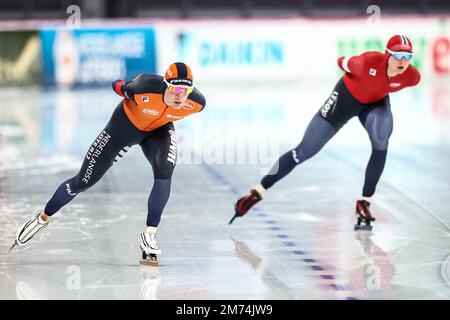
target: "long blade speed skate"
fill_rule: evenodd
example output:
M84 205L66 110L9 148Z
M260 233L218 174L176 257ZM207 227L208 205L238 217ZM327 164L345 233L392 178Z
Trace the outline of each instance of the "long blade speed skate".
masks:
M234 218L238 217L238 214L236 213L229 222L229 224L233 224L231 223L236 219Z
M237 217L241 217L244 215L258 202L262 200L262 198L261 194L257 191L253 189L252 189L249 194L241 198L236 202L234 207L235 211L235 214L232 218L229 223L230 225Z
M15 241L12 246L11 246L7 252L8 253L18 244L17 241Z
M42 221L40 217L40 210L35 215L22 225L18 229L16 233L16 238L13 244L9 249L7 253L11 252L15 246L20 246L24 245L49 224L49 221Z
M159 265L157 257L158 254L161 254L161 250L157 244L156 237L157 227L147 227L145 232L141 233L141 237L140 246L142 253L142 258L140 261L140 265L158 266Z
M358 217L357 220L357 224L354 225L354 229L355 231L362 230L372 231L373 227L370 221L364 220ZM364 224L361 223L365 222L364 223Z
M369 202L365 200L358 200L356 204L356 209L355 209L357 220L357 224L354 225L354 229L355 231L359 230L363 230L372 231L373 227L370 222L377 220L372 215L369 208L370 208L370 202Z
M142 251L142 259L140 260L140 264L143 265L153 266L157 266L159 265L158 261L157 256L156 254L146 254L145 251Z

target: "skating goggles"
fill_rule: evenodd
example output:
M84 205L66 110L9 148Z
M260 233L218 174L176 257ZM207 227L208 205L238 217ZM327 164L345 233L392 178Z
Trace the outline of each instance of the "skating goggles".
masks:
M176 94L183 93L183 95L188 95L192 92L194 88L193 86L175 85L169 83L165 80L164 80L167 86L167 88L171 93Z
M408 61L412 59L413 57L413 53L405 52L398 52L392 51L388 49L385 49L397 60L401 60L403 58Z

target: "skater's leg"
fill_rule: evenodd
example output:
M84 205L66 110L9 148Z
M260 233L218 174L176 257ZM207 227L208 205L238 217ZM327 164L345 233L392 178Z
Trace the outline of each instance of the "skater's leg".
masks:
M120 153L124 154L126 146L121 146L110 142L112 136L105 130L103 130L95 141L105 141L101 144L109 144L109 146L104 148L99 155L94 158L94 156L88 152L85 157L80 170L75 176L63 182L57 189L51 198L47 203L45 207L44 212L47 216L51 216L72 200L74 199L76 195L86 190L91 187L100 180L103 175L109 170L113 164L114 157Z
M336 85L332 93L328 98L308 125L301 143L295 148L282 155L278 161L272 168L270 172L261 180L260 186L265 189L269 188L288 174L298 165L318 153L333 136L346 124L348 120L357 115L363 110L364 106L354 98L348 90L342 78L341 78Z
M308 125L301 143L295 148L282 155L266 176L264 176L260 183L250 189L250 193L245 196L240 198L235 204L235 214L230 223L236 218L244 215L257 203L264 197L265 191L287 175L299 164L312 157L320 151L325 145L345 124L348 120L357 115L363 110L365 106L355 99L348 90L342 78L338 82L331 94Z
M372 147L372 152L366 168L364 185L363 190L363 197L370 198L375 192L376 186L384 169L387 154L389 139L393 130L393 116L388 102L385 106L374 108L360 116L360 119L369 136Z
M376 186L380 178L384 168L386 159L389 140L393 130L393 117L390 109L389 98L387 97L383 105L369 108L359 116L361 122L368 134L372 145L372 152L366 168L364 185L361 199L357 200L355 210L358 218L357 225L355 225L355 230L362 229L372 230L370 222L376 220L370 209L371 198L375 192ZM363 220L366 225L360 225Z
M365 180L362 195L365 198L370 198L375 193L375 189L378 182L384 169L387 154L387 150L380 150L372 149L372 153L368 162L365 174Z
M109 123L96 139L89 149L84 160L81 168L77 175L61 184L47 204L45 208L35 215L21 226L19 228L16 234L15 244L22 245L26 243L49 223L49 217L55 213L63 206L68 203L79 193L86 190L97 182L112 165L119 158L127 151L127 147L141 142L149 133L143 133L134 127L125 115L122 102L114 112Z
M264 189L272 187L275 183L283 178L293 170L296 166L317 154L336 133L337 129L322 117L316 114L308 125L303 138L299 145L294 149L290 150L280 157L277 163L272 168L268 174L261 180L261 184Z
M160 221L162 213L168 201L170 195L171 183L171 179L155 179L151 192L148 199L148 212L146 224L148 226L157 227Z
M233 222L236 217L240 217L244 215L257 203L263 199L265 191L288 174L299 164L310 158L320 151L325 144L335 135L338 130L326 120L317 113L311 121L306 130L303 138L301 142L296 148L289 151L280 157L278 161L272 168L270 172L262 179L260 184L252 187L249 194L239 199L235 204L235 216L230 220L229 225Z
M145 155L152 167L154 178L154 183L148 199L148 204L147 227L157 227L160 221L162 213L168 201L170 194L172 176L176 163L177 148L176 141L174 124L170 123L156 130L140 144Z
M140 245L142 252L142 257L141 264L158 265L157 255L162 253L158 245L156 239L157 227L160 222L162 213L170 196L171 180L176 163L177 149L175 133L173 123L169 123L152 132L150 136L140 143L143 151L146 157L152 166L154 178L154 183L148 199L148 211L145 231L141 235Z
M88 150L85 157L80 170L75 176L63 182L57 189L54 194L45 206L44 212L46 216L51 216L72 200L78 194L88 189L98 182L114 163L124 155L133 144L136 144L145 137L142 133L133 126L124 113L122 102L114 112L108 124L97 137Z

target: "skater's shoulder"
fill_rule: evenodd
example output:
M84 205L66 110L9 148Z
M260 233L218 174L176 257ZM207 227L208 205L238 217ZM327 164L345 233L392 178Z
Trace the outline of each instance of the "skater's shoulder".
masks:
M165 88L164 79L161 75L144 73L143 74L139 74L134 80L136 93L163 93L163 92Z
M417 85L420 81L421 77L420 73L416 67L412 65L409 65L404 74L410 81L411 85Z
M383 61L386 59L386 55L383 53L376 51L368 51L361 54L361 56L365 59L372 61Z
M188 99L194 102L200 106L201 108L200 112L206 105L206 100L204 96L198 89L194 87L194 90L189 94Z

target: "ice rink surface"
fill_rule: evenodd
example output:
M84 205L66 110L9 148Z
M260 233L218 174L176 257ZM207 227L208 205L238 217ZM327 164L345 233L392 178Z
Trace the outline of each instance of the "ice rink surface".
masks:
M371 150L367 135L357 119L352 119L317 156L297 167L292 173L269 190L266 199L247 215L228 226L235 201L257 183L281 154L298 144L309 121L331 92L334 82L320 84L308 83L276 87L253 85L199 87L208 100L204 112L175 123L179 149L178 162L173 178L172 193L158 229L158 242L162 250L159 267L140 266L139 234L145 227L147 200L153 181L151 168L137 145L91 189L81 194L54 216L49 227L27 245L6 254L18 227L46 203L60 183L77 172L87 148L107 122L114 108L120 100L110 89L44 90L37 88L0 89L0 299L392 299L450 299L450 92L446 84L426 84L391 95L394 126L386 166L374 199L373 212L377 219L372 232L353 230L355 201L361 192L365 169Z

